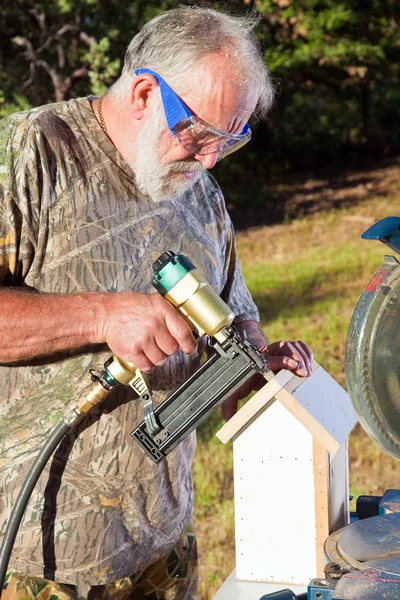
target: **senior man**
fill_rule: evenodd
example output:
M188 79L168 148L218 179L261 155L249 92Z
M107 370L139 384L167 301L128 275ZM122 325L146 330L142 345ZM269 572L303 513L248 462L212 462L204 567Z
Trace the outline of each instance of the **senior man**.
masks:
M264 351L272 369L288 368L305 377L311 373L312 354L303 342L279 342L269 346L259 327L257 310L244 283L236 257L233 231L219 187L207 172L220 158L244 145L252 136L247 121L256 108L264 114L274 99L270 78L251 33L255 20L234 18L208 9L181 8L160 15L145 26L128 47L122 75L104 97L72 100L13 115L1 122L0 153L0 307L1 456L1 491L2 531L35 454L70 403L86 391L89 368L99 368L111 351L149 373L156 404L196 369L205 346L205 339L195 340L187 324L161 296L151 292L152 261L168 248L187 255L234 311L237 325ZM196 597L197 563L195 537L192 529L193 497L191 467L195 449L194 433L161 462L155 466L132 440L129 433L144 418L132 390L117 389L62 442L39 481L17 537L3 598L56 597L187 599ZM248 385L227 402L224 409L226 418L234 412L238 398L248 392Z

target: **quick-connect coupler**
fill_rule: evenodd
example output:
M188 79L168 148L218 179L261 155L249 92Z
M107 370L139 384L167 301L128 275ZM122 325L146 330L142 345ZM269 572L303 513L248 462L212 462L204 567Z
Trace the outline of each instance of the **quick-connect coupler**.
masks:
M115 386L131 386L140 398L150 391L145 377L139 369L132 363L119 358L113 354L104 365L104 370L100 372L95 371L91 371L92 379L93 383L84 398L80 400L74 410L79 414L84 414L90 411L96 405L104 399Z

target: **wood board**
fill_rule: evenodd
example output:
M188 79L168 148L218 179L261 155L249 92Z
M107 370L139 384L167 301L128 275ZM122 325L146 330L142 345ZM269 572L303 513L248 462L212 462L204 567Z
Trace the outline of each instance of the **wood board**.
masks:
M308 378L295 377L291 371L282 370L249 400L216 434L223 443L236 438L264 411L271 407L273 403L277 400L320 442L332 456L337 452L358 420L347 394L326 372L320 365L314 363L313 374Z

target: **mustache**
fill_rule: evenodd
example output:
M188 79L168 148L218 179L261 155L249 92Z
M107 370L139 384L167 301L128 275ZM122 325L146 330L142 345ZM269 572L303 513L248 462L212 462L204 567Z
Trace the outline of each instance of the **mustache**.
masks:
M175 161L171 166L171 171L179 173L187 172L196 173L200 173L206 170L202 164L197 161L193 160L187 161Z

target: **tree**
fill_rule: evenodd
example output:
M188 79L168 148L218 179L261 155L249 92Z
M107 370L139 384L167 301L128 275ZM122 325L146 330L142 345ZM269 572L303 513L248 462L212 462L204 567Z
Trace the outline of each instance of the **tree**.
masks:
M313 142L318 153L326 154L327 146L333 147L334 152L342 152L344 147L354 145L358 147L371 145L384 147L386 134L382 116L397 110L400 94L394 92L399 83L400 44L399 37L400 5L394 0L351 0L344 2L333 0L260 0L255 4L263 16L261 36L265 46L265 59L273 74L281 79L280 116L281 141L285 147L289 138L296 139L301 146ZM399 127L391 146L399 144Z
M90 92L97 94L103 93L119 73L121 62L120 58L131 39L145 22L167 7L178 3L173 1L164 6L158 2L139 0L129 3L121 3L116 0L105 0L98 2L94 0L39 0L3 0L4 4L0 17L0 51L3 76L0 83L4 102L15 104L16 94L23 96L32 104L38 105L52 100L58 101Z

